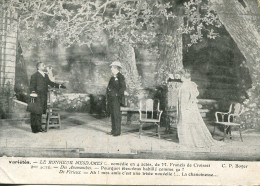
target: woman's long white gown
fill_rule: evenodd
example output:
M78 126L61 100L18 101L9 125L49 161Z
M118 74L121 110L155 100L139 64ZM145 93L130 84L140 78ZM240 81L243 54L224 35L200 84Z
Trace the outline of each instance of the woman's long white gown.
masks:
M179 142L182 146L183 145L191 147L209 147L211 146L220 144L220 142L213 139L200 114L197 104L197 98L196 98L199 94L197 87L197 85L193 82L188 80L188 81L183 82L183 83L179 90L178 101L178 110L177 108L178 116L178 122L177 126Z

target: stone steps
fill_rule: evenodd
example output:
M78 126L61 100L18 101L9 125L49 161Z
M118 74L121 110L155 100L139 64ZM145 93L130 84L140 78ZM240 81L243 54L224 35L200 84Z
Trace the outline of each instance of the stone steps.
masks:
M205 78L208 79L212 80L210 81L215 80L215 82L219 82L228 83L236 82L237 78L237 77L226 76L219 74L221 75L211 75L209 76L205 74L201 75L197 74L195 74L191 77L192 81L198 82L196 81L202 81L204 80L205 82Z
M236 90L230 89L223 90L219 89L199 89L200 94L199 97L207 98L212 99L222 99L228 95L230 97L236 98L239 90L237 88Z
M17 125L30 124L30 118L17 118L15 119L2 119L0 120L0 124L1 126L8 125Z
M217 101L213 99L198 99L198 103L204 105L210 104L214 104L218 102Z
M205 92L213 94L214 93L226 93L224 94L236 92L238 91L238 88L234 89L230 88L226 89L210 88L202 88L198 87L198 89L200 93L201 95L201 93L205 93ZM213 99L212 97L211 99Z
M30 113L29 112L25 112L21 111L23 112L17 112L7 113L7 118L16 119L14 118L18 119L25 118L29 118L30 117Z
M209 99L198 99L198 105L200 109L206 109L210 111L211 110L215 108L215 106L216 108L218 104L217 100Z
M28 104L20 101L18 100L13 100L13 109L20 111L22 110L26 111L27 107Z
M172 150L156 150L150 151L138 150L136 155L133 155L135 159L143 159L147 158L152 159L162 159L183 160L208 160L235 161L260 161L258 146L255 146L255 149L249 152L248 152L246 147L242 148L242 147L238 150L235 148L231 150L227 151L228 150L221 150L209 151L203 150L199 151L189 150L175 149L171 151ZM81 157L86 157L82 155Z
M198 85L198 88L201 89L205 88L210 89L236 89L238 88L236 84L233 83L233 84L221 82L211 82L210 84L210 82L206 80L204 81L200 81Z
M7 113L7 118L10 119L15 120L16 118L18 122L20 120L22 119L26 119L30 118L30 113L25 110L27 110L27 106L28 104L17 100L13 100L12 111L9 113Z
M213 120L214 120L214 113L211 112L215 112L215 111L218 106L218 101L213 99L198 99L199 102L197 103L201 106L199 106L201 115L202 115L202 116L204 120L205 121L209 121L209 122ZM201 112L201 111L205 111L203 112Z
M75 158L79 158L80 154L80 152L84 150L85 149L79 148L42 148L24 147L1 147L1 149L0 156L15 157L50 157Z
M26 111L27 107L27 104L23 102L17 100L13 100L12 103L12 112L6 113L7 119L1 119L0 121L0 125L17 125L30 124L30 113Z

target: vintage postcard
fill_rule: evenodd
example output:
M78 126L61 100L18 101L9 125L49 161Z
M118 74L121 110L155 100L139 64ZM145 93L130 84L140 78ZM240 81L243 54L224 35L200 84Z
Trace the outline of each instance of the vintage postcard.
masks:
M258 0L152 0L36 0L32 1L18 0L1 0L0 5L0 158L0 184L78 184L145 185L260 185L260 98L260 9Z

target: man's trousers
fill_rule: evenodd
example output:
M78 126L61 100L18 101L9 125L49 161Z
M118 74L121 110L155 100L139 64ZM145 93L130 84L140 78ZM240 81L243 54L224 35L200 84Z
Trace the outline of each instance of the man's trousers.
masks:
M33 133L36 133L41 131L42 129L41 124L42 114L35 114L31 113L31 128Z
M115 96L112 96L107 99L109 99L108 101L109 107L111 118L112 125L112 129L111 133L114 135L120 135L121 133L121 119L120 104L119 97Z

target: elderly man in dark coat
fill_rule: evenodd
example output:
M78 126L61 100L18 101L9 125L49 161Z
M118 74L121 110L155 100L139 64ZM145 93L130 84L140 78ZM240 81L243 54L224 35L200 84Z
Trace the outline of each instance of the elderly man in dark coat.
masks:
M33 133L43 132L45 131L41 126L42 114L46 114L47 105L47 101L48 85L52 86L50 87L61 88L67 88L63 85L62 85L55 83L51 81L50 80L47 74L45 74L45 64L41 62L38 62L36 66L38 71L31 76L30 87L30 91L37 94L36 102L38 106L42 108L42 113L35 113L31 112L31 128Z
M126 88L125 80L124 76L120 73L121 67L121 63L117 61L115 61L109 66L111 66L111 70L113 75L110 79L107 89L107 101L109 112L110 110L112 126L111 135L115 136L119 136L121 133L121 115L120 106L122 103L122 102Z

